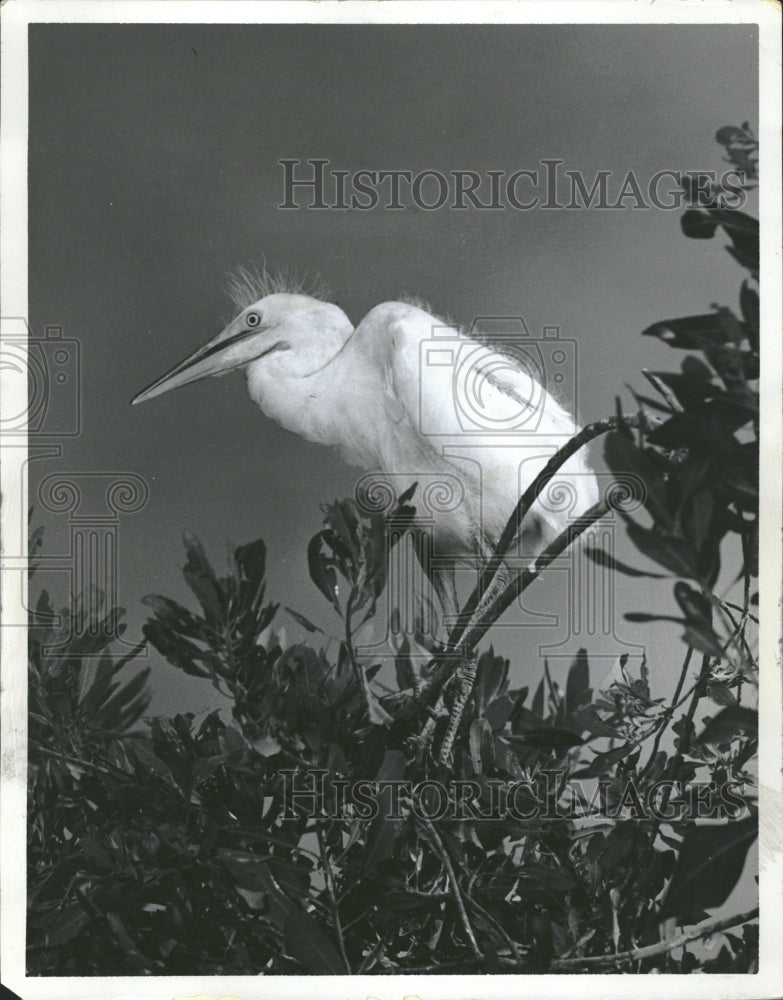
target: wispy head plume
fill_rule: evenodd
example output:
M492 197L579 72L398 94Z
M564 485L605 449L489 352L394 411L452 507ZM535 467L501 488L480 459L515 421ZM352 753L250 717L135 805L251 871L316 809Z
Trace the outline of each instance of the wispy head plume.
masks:
M319 275L309 278L294 270L284 269L268 270L265 264L260 265L240 266L228 276L226 291L236 311L240 312L261 299L271 294L281 293L306 295L321 301L331 301L331 291Z

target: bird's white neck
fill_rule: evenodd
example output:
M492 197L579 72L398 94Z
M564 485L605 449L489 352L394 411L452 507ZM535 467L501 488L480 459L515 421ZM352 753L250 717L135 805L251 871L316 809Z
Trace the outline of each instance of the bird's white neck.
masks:
M331 330L319 337L316 343L311 340L305 351L297 351L295 347L275 352L248 365L246 371L248 391L251 398L264 414L286 429L310 441L329 445L339 443L339 418L334 391L335 379L342 380L347 360L345 348L346 338L338 331Z

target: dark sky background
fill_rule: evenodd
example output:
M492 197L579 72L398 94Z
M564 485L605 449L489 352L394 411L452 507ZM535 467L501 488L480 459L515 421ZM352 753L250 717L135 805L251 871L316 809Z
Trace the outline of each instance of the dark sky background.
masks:
M660 169L723 169L714 134L723 125L755 120L757 100L755 30L752 26L175 26L46 24L30 28L30 318L35 331L54 323L82 344L82 434L65 442L61 460L33 463L31 503L40 477L54 471L132 471L148 481L151 499L143 510L121 520L119 593L135 638L146 615L140 597L154 591L192 604L180 575L183 529L195 531L219 567L229 546L263 536L269 545L269 595L325 625L334 625L327 606L307 577L305 543L320 526L320 502L352 494L357 474L329 452L299 440L271 423L249 402L241 375L202 382L131 409L128 401L137 391L221 328L231 309L223 292L227 270L253 260L322 275L355 324L374 305L407 290L463 323L478 315L523 315L532 332L553 324L578 343L578 412L583 423L614 412L616 393L632 406L626 383L647 391L639 368L674 369L682 357L639 333L655 320L705 311L714 300L733 307L742 274L716 241L694 242L681 237L678 211L642 211L282 211L282 157L330 159L333 169L536 170L542 157L563 158L566 168L648 178ZM221 702L209 686L181 676L153 653L154 711L200 710ZM619 638L647 644L656 693L667 693L683 654L671 628L647 635L637 626L619 623ZM551 631L506 629L495 642L514 657L515 680L540 677L539 643L552 641ZM618 579L618 610L672 610L670 583ZM33 522L46 524L48 553L67 549L68 519L45 515L39 504ZM565 584L561 575L539 585L530 605L552 612L563 606ZM624 648L618 640L587 637L565 644L563 655L585 642L591 652L609 658ZM69 583L60 573L42 576L60 602ZM598 684L611 664L594 661L592 681ZM288 638L301 631L288 619ZM562 677L568 656L554 666Z

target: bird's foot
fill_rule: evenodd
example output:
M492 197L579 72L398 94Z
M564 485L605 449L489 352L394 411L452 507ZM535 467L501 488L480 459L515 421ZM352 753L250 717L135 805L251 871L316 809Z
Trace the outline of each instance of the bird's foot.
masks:
M418 759L422 759L425 754L431 745L438 720L446 714L441 699L434 709L427 708L428 716L426 721L420 732L417 736L411 736L408 740L408 744L414 751Z
M448 765L464 710L472 692L476 677L477 665L475 654L471 653L465 661L457 668L452 681L456 690L450 712L450 717L447 729L442 742L438 757L439 764Z
M471 618L471 625L480 625L488 620L492 621L496 606L512 581L513 576L504 565L501 565L487 590L481 599Z

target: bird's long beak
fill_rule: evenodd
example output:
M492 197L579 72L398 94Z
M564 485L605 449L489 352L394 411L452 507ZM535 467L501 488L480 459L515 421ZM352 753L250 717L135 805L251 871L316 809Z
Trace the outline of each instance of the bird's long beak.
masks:
M208 376L221 375L248 362L251 359L229 349L257 335L265 329L257 327L232 334L230 326L211 341L183 360L136 395L130 402L134 405Z

